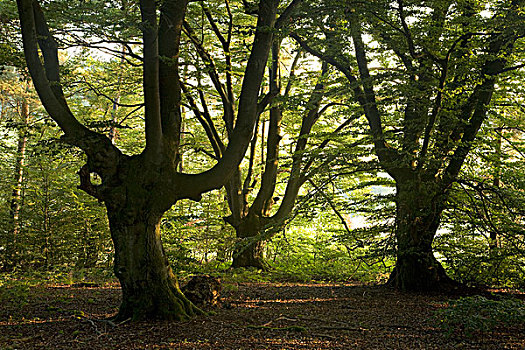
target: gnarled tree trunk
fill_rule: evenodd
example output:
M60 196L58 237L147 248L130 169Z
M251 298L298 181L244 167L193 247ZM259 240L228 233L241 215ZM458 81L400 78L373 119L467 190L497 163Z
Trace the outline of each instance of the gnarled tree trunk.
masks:
M261 218L255 215L249 215L243 218L242 217L240 224L235 226L236 236L240 240L237 245L234 251L232 265L233 268L248 267L253 267L265 270L269 267L265 263L263 251L264 247L264 240L260 237L263 227L262 228Z
M122 157L119 163L118 172L113 180L113 186L109 186L101 193L96 193L104 198L108 216L111 235L115 250L114 263L114 271L121 284L122 292L122 301L116 318L120 320L131 319L152 319L183 320L202 312L189 301L180 290L178 282L170 267L162 245L160 227L161 219L165 211L178 200L162 190L167 186L165 181L171 177L163 175L164 171L169 172L169 168L160 167L161 172L152 171L145 157ZM84 176L84 189L89 189L85 187L88 180Z
M440 289L453 283L438 260L434 257L432 247L433 240L437 232L443 210L443 205L446 194L439 189L439 185L433 182L423 183L415 179L407 181L398 181L396 191L396 224L395 233L397 241L397 259L395 267L389 278L389 283L399 289L411 291L427 291Z
M124 320L129 318L136 319L146 319L157 318L171 320L183 320L202 312L189 301L181 292L176 276L173 274L163 249L160 237L160 214L148 213L147 208L136 208L136 215L128 216L122 211L107 205L111 233L115 248L114 272L120 282L122 289L122 300L117 319Z
M318 41L312 46L308 40L294 33L292 37L309 53L337 68L347 78L355 99L361 107L368 122L369 132L379 164L396 182L397 192L396 236L398 245L398 261L390 279L391 284L406 290L426 290L449 283L442 267L432 254L432 242L438 228L448 189L456 179L478 133L487 116L488 108L497 85L497 77L508 69L514 69L510 63L516 41L523 36L524 27L506 23L523 23L523 18L519 16L520 1L510 1L484 19L486 39L477 42L480 54L474 66L470 56L464 55L465 45L457 45L463 38L472 36L472 32L451 31L449 11L455 3L434 3L426 8L420 6L416 22L407 21L405 5L399 0L396 10L386 9L385 16L392 16L403 27L402 31L386 33L382 23L378 28L375 17L368 7L351 4L340 12L335 8L330 10L332 18L344 18L348 24L349 31L326 37L324 50L320 50ZM385 76L370 69L369 53L376 51L364 37L377 30L383 33L378 36L382 51L399 63L398 67L403 73L389 82L394 84L382 91ZM437 43L435 50L445 53L446 59L438 63L438 71L434 54L429 54L426 48L429 38ZM410 34L411 29L421 25L435 29L425 37L425 43ZM348 62L345 42L348 38L352 40L357 70ZM394 90L399 98L385 104L384 96L378 100L377 93L381 91L390 96ZM474 12L467 11L458 15L467 21L484 16L473 16ZM443 35L457 38L451 46L441 40ZM395 132L391 130L393 117L399 125L394 126ZM434 13L431 17L422 14L429 10ZM404 108L404 115L396 114Z
M235 228L236 236L239 240L238 247L234 250L232 268L253 267L265 270L269 267L263 255L265 243L272 235L269 231L278 232L293 209L300 188L307 178L303 176L307 171L312 162L303 166L303 153L306 148L310 131L320 115L319 111L321 101L324 95L324 85L322 80L327 72L327 64L323 64L320 80L312 91L307 104L308 106L302 121L294 154L292 156L292 165L285 192L277 211L274 215L270 215L271 210L275 205L275 191L279 167L279 153L281 137L281 124L283 116L282 105L271 106L268 130L265 166L261 181L261 186L254 201L248 206L245 190L250 181L251 170L249 170L243 191L237 191L244 195L241 201L245 204L242 207L243 211L238 211L237 219L226 220ZM270 91L279 91L278 76L280 41L276 41L273 48L273 64L270 70ZM292 70L299 57L298 55L292 66ZM320 148L327 144L323 143Z

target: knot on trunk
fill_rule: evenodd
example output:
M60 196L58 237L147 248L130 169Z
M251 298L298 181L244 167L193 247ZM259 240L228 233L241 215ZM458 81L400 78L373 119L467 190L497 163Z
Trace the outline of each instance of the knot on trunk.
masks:
M89 167L87 163L76 173L79 175L80 179L80 185L76 187L99 200L103 199L102 198L99 192L98 187L97 185L92 184L91 179L91 172Z
M219 302L220 294L222 289L222 285L220 279L212 276L206 275L200 275L198 276L194 276L182 289L185 296L194 304L198 306L211 306L215 305Z

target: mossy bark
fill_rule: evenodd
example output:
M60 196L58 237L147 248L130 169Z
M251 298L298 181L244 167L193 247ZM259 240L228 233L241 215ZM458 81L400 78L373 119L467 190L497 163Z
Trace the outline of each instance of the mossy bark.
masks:
M264 259L264 241L261 236L263 227L260 218L254 215L249 215L241 220L240 224L235 227L237 237L241 239L233 254L232 268L249 268L251 267L266 270L267 270L268 266Z
M161 218L166 210L177 201L176 197L171 198L162 179L170 178L168 168L160 172L152 171L142 157L133 157L121 162L118 182L114 179L114 184L104 192L104 196L115 253L114 260L114 271L121 284L122 292L122 301L116 318L122 320L130 318L134 320L149 319L184 320L202 312L184 296L179 287L178 281L171 268L162 245L160 227Z
M422 183L415 181L397 186L396 201L396 225L395 232L398 246L396 265L389 278L389 284L402 290L411 291L429 291L443 289L455 283L447 275L439 261L433 256L432 244L440 223L441 215L444 208L443 204L445 193L435 188L433 183Z
M133 218L127 217L120 212L108 209L108 213L112 237L115 247L114 271L120 282L122 289L122 301L116 319L123 320L130 318L134 320L149 319L184 320L202 312L187 299L181 291L176 277L172 271L163 249L160 237L160 215L150 214L144 211L140 211L141 215Z
M249 268L251 267L264 270L269 269L264 259L263 251L264 247L264 242L257 240L256 241L243 246L237 249L235 249L233 257L232 266L234 268Z

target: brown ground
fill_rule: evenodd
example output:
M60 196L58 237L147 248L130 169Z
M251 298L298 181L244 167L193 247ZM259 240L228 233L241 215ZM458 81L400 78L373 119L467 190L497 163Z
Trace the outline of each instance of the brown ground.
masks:
M458 336L446 337L443 331L436 327L433 311L442 306L447 297L440 295L425 296L414 294L404 294L380 287L324 284L281 284L243 283L224 286L223 303L211 316L199 317L187 322L130 322L114 325L102 320L116 312L119 301L119 290L116 284L92 288L55 285L32 287L22 301L15 296L0 305L0 349L229 349L462 349L525 349L525 329L500 329L468 338Z

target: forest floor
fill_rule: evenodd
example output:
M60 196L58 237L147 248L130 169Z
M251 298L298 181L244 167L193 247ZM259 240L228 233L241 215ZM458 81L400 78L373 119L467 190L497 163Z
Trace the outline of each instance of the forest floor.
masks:
M90 287L61 284L47 284L1 290L0 323L0 349L255 349L488 349L525 349L525 330L523 325L514 327L497 327L467 336L456 332L449 335L440 327L434 311L445 306L451 296L439 295L404 294L384 287L349 284L233 283L224 285L222 303L208 316L201 316L185 322L169 322L163 321L111 323L103 320L116 313L120 297L119 285L113 282Z

